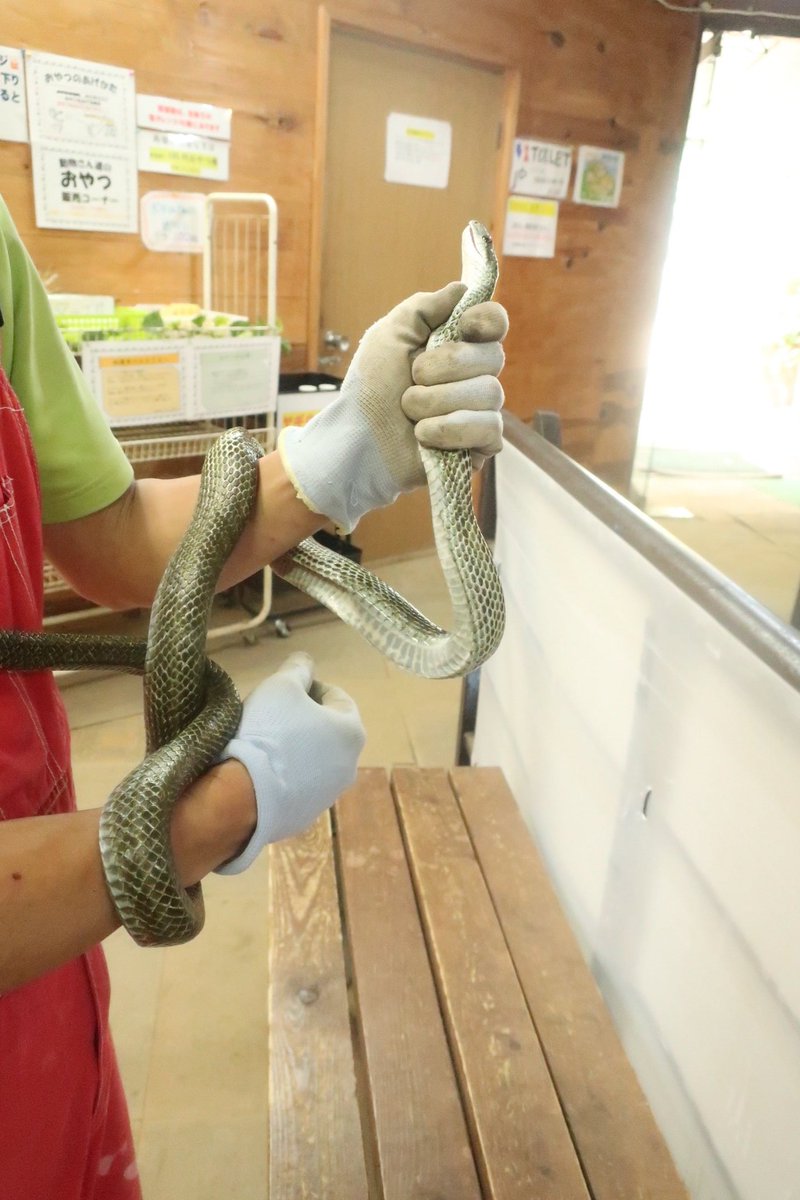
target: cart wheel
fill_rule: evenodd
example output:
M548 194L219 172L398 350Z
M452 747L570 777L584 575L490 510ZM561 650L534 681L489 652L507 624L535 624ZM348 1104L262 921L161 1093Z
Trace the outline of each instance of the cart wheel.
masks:
M287 623L282 618L276 618L274 623L277 636L284 639L291 637L291 630Z

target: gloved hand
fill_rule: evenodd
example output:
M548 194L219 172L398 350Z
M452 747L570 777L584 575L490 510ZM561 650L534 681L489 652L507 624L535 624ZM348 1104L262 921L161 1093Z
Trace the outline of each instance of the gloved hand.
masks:
M398 495L426 483L417 443L442 449L470 449L476 466L501 448L503 391L497 377L505 359L500 343L508 328L505 309L491 301L469 308L460 319L462 341L445 343L428 352L423 351L431 332L447 319L466 288L454 282L435 293L416 293L365 332L337 398L303 427L288 427L282 432L278 446L285 470L305 504L349 533L366 511L392 503Z
M234 757L245 766L253 783L257 806L257 826L248 844L238 856L216 868L219 874L235 874L247 869L265 845L302 831L336 800L340 793L355 782L357 761L366 737L356 705L343 690L314 681L312 659L302 652L290 655L275 674L263 681L245 701L239 729L220 756L220 762Z

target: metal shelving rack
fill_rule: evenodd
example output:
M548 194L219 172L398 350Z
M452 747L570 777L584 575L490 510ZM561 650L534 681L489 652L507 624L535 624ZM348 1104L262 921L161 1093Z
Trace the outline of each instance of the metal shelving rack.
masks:
M212 193L207 196L203 256L203 309L227 311L246 316L257 326L277 327L277 205L272 197L263 193ZM243 426L268 451L275 447L275 416L274 412L196 422L121 427L114 430L131 464L180 459L204 455L212 442L226 429L234 425ZM248 638L268 617L272 601L272 573L266 566L263 571L262 602L259 610L253 617L209 630L210 639L241 633ZM46 626L110 614L110 609L95 606L45 617ZM45 562L44 597L70 589L52 565Z

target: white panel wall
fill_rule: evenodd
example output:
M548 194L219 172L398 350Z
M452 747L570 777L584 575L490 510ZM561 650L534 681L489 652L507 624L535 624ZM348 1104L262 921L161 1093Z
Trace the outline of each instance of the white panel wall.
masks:
M501 765L534 834L678 1166L695 1200L800 1200L800 694L662 573L517 450L508 445L499 459L497 553L509 608L507 633L496 655L482 670L473 763Z

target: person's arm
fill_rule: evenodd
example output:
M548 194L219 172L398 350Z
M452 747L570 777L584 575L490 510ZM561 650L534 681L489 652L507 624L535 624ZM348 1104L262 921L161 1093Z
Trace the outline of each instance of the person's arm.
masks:
M239 730L220 756L221 761L188 788L176 803L171 816L171 844L178 876L187 887L214 870L231 875L248 869L266 844L294 835L309 826L355 779L358 759L365 742L365 732L355 704L341 689L314 680L312 659L295 652L245 699ZM15 988L68 961L111 934L121 924L106 887L98 842L100 810L0 821L0 993Z
M400 493L425 483L416 444L470 449L476 462L501 448L503 391L496 377L504 361L500 344L507 330L507 316L499 304L485 303L468 310L461 318L461 341L424 352L429 334L448 317L465 289L453 283L435 293L419 293L403 302L367 331L336 399L303 430L288 430L279 454L269 455L259 463L260 485L255 514L226 568L220 586L229 586L254 573L331 520L346 528L371 507L388 504ZM199 489L199 478L133 481L132 470L57 328L44 287L0 199L0 297L6 322L2 337L2 362L20 399L31 433L41 477L45 547L53 562L78 592L100 603L119 608L149 604L169 558L187 527Z
M448 317L464 288L454 283L435 293L420 293L403 302L366 333L336 399L303 429L290 428L282 434L279 450L259 461L260 482L254 515L225 567L219 586L228 587L270 563L331 519L348 531L371 508L391 504L398 494L425 484L418 444L446 449L469 449L478 462L501 449L503 390L497 378L504 359L500 343L508 326L504 309L490 302L468 310L461 318L462 341L423 351L431 331ZM197 476L180 479L139 481L116 503L83 519L45 526L45 544L52 561L80 594L113 607L149 605L168 559L190 519L199 484Z
M63 964L110 935L121 924L106 888L98 845L100 809L0 821L0 994L16 988ZM185 792L174 808L171 827L173 852L182 883L188 887L237 854L251 836L256 823L256 804L250 774L234 759L211 769Z
M112 608L147 607L151 603L165 566L189 523L199 491L199 475L166 480L148 479L135 482L118 501L83 518L44 526L45 549L51 561L80 596ZM325 521L299 501L276 451L259 460L259 489L253 517L224 568L218 587L226 588L250 576L318 530Z

